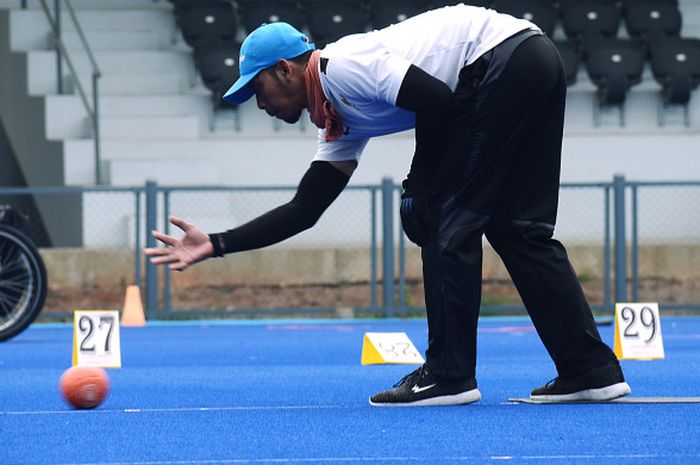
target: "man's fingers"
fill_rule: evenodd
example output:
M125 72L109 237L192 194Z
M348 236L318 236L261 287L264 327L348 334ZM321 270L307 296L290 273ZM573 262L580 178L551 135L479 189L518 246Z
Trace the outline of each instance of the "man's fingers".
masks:
M171 236L167 235L155 230L151 232L153 237L170 247L165 247L145 248L144 253L150 257L151 263L158 265L169 264L168 268L173 271L184 271L190 264L178 257L176 253L173 253L173 247L178 247L179 240ZM178 217L170 216L169 219L171 223L181 229L186 233L195 226Z
M188 264L184 262L180 261L177 262L179 263L176 263L170 264L168 268L173 271L184 271L185 268L187 268Z
M170 249L161 247L157 247L155 248L144 248L143 250L145 255L153 257L154 256L166 255L166 254L170 253Z
M154 257L150 259L151 263L158 265L176 262L180 259L172 255L164 255L166 256Z
M174 245L177 240L173 237L164 234L158 231L153 230L152 233L153 237L154 237L167 245L172 246Z
M178 217L174 216L170 216L170 222L182 230L186 233L191 229L193 225Z

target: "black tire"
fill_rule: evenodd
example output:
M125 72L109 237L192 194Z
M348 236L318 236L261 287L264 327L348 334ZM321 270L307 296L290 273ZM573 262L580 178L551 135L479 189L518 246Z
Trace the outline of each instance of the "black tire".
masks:
M47 275L43 260L30 238L23 233L16 229L5 225L0 225L0 341L5 341L22 332L36 319L44 304L47 292Z

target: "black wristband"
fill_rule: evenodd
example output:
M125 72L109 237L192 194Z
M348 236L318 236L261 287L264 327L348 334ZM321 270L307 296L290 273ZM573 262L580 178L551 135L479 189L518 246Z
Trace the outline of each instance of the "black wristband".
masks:
M213 234L209 234L209 238L213 246L213 250L212 257L223 257L225 248L224 246L222 234L215 233Z

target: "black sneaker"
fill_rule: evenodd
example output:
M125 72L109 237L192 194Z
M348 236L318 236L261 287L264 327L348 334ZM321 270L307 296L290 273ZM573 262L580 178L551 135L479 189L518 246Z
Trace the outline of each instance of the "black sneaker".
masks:
M577 377L568 379L556 378L545 385L534 389L530 394L531 399L543 402L568 402L605 401L615 399L630 394L631 388L625 381L622 371L617 361L611 361L606 364L585 373Z
M475 402L481 399L481 394L477 388L475 379L459 380L444 380L429 372L424 365L402 378L399 382L395 384L393 389L375 394L369 399L369 403L374 406L425 406L466 404Z

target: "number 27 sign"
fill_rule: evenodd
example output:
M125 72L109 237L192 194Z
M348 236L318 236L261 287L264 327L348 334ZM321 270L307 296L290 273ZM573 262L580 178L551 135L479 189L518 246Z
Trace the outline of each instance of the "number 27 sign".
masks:
M664 353L658 303L617 303L615 308L614 351L618 359L632 359L643 360L664 359Z
M73 365L112 368L121 368L120 334L119 329L119 311L75 310L74 318Z

